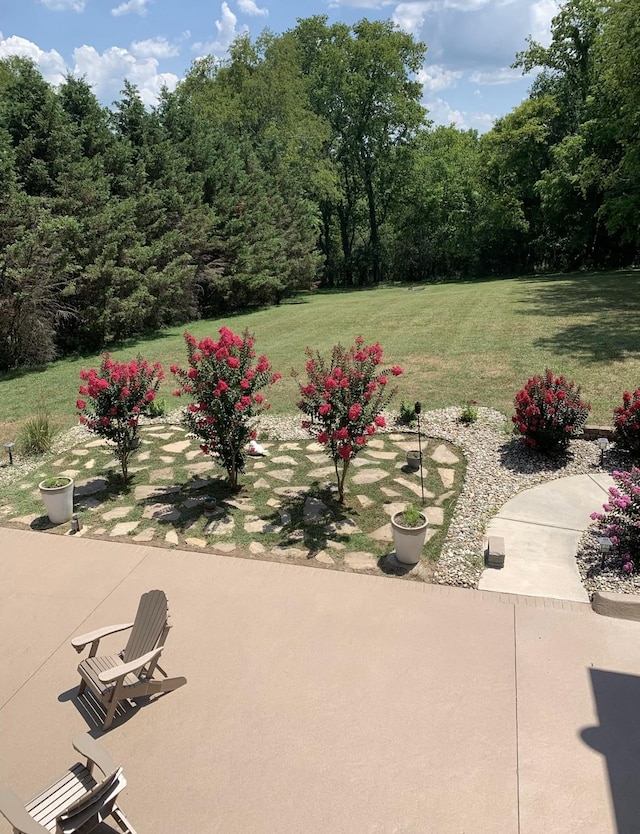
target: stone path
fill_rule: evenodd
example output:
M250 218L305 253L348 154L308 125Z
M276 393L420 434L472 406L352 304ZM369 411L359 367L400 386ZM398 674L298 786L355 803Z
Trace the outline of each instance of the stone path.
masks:
M339 515L317 495L320 490L335 492L335 471L319 444L307 440L262 442L266 457L249 457L242 480L251 495L212 501L209 493L222 485L221 469L202 455L197 442L182 426L165 424L141 427L141 449L129 470L136 475L130 492L108 492L108 480L90 473L119 466L101 440L92 440L54 461L51 467L75 479L75 508L83 524L76 537L125 538L135 542L195 548L229 554L249 552L253 556L378 572L381 546L388 552L393 551L390 519L367 531L361 529L357 516ZM377 435L352 463L346 483L351 505L364 511L379 505L384 510L380 521L412 503L420 504L424 488L425 512L429 521L428 539L443 529L444 503L461 488L460 453L444 441L427 439L423 445L423 481L429 481L430 490L421 486L421 472L411 472L405 464L405 450L416 448L416 441L401 433ZM3 511L4 520L36 527L42 520L42 511L19 516ZM302 529L292 529L291 507L302 508ZM29 483L19 485L39 498L37 473ZM411 574L426 579L430 566L418 565ZM271 513L259 515L255 504L260 501ZM357 549L349 547L351 537L358 535ZM70 534L66 524L52 531ZM278 534L281 539L276 545L266 539ZM308 528L313 529L313 544L308 543ZM153 452L144 448L153 444Z

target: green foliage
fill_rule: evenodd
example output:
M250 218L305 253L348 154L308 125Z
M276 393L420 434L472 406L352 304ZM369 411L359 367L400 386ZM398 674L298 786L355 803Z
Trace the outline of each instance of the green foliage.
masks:
M512 418L515 432L520 434L525 444L540 451L553 453L565 451L571 438L580 435L592 406L581 399L581 388L561 375L555 378L550 369L546 369L544 376L537 375L530 378L522 390L518 392L515 398L516 413Z
M415 506L410 504L400 514L403 527L404 526L410 528L420 527L424 524L425 518L421 511Z
M404 400L400 403L399 414L399 422L404 425L412 426L415 422L416 419L415 406L407 404Z
M640 388L631 392L625 391L622 396L622 405L617 406L614 410L614 438L619 447L627 451L636 459L640 459Z
M461 423L470 424L476 422L478 418L477 400L468 400L461 409L459 419Z
M138 432L139 417L145 413L149 405L154 399L160 383L164 376L160 363L156 362L152 366L139 355L128 363L115 361L105 353L99 368L80 372L80 377L84 384L79 387L80 398L76 401L80 422L98 436L115 444L115 453L121 465L122 478L126 486L128 479L128 466L131 455L138 447L140 443Z
M198 341L186 332L185 337L189 369L185 370L175 365L170 368L180 386L174 393L178 396L185 394L195 399L184 411L184 421L193 433L202 440L201 449L206 455L211 454L227 471L230 487L235 490L238 486L238 476L245 468L245 447L250 438L255 438L255 418L269 406L261 391L281 377L279 373L273 374L266 356L261 355L255 363L254 338L246 330L241 338L224 326L216 343L209 337Z
M20 453L27 456L44 454L50 450L52 445L55 432L50 416L45 411L40 411L36 416L27 420L22 426L18 434L16 444Z

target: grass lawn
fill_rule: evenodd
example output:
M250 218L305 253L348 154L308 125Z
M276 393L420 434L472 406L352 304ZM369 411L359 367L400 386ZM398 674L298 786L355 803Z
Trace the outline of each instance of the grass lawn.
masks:
M181 332L186 328L197 337L215 336L222 323L239 332L247 326L255 335L258 352L266 354L284 377L270 392L274 414L295 412L297 385L288 372L293 368L303 371L305 346L326 351L339 340L348 345L357 334L382 344L388 364L402 364L406 374L398 378L399 394L396 402L422 400L425 409L463 404L468 398L511 415L514 395L530 376L549 367L581 384L584 397L593 404L590 423L608 424L624 390L640 386L640 271L627 270L603 273L539 276L409 287L393 286L370 290L304 295L278 307L218 320L193 322L186 327L171 328L152 338L114 347L113 357L127 360L139 352L150 361L160 360L165 367L187 361ZM44 369L13 373L0 379L0 444L14 439L20 425L43 405L61 428L76 423L75 405L80 369L98 365L99 355L61 360ZM168 379L160 392L171 409L178 403L171 396L173 381Z

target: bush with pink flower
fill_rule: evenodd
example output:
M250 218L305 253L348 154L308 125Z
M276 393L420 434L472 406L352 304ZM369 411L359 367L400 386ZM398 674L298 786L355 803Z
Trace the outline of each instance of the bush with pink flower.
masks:
M269 406L261 391L279 379L282 375L272 373L267 356L261 355L255 358L254 339L246 329L241 337L226 327L221 327L218 342L208 338L197 341L192 335L184 333L189 366L185 370L175 365L170 368L180 386L173 394L177 396L188 395L194 400L184 411L184 421L191 431L203 441L200 447L205 454L212 456L226 469L232 489L238 488L238 475L244 471L245 459L245 447L250 439L255 436L255 418Z
M363 450L377 429L386 426L383 412L398 389L389 384L391 377L402 374L402 368L394 366L389 369L382 369L383 351L379 344L365 346L363 338L359 336L348 350L339 344L333 347L330 357L325 357L307 347L306 383L299 385L300 399L298 406L305 416L302 425L324 448L334 463L338 487L338 500L343 503L345 478L351 461Z
M630 575L640 569L640 468L634 466L630 471L613 471L612 476L616 485L609 488L609 499L603 506L604 513L595 512L591 514L592 520L597 521L601 535L609 538L613 546L613 551L621 569L625 574Z
M139 417L145 413L155 399L158 388L164 376L160 363L150 364L139 356L127 363L112 360L109 354L104 354L99 369L82 370L79 375L83 383L79 389L80 398L75 402L80 414L79 419L91 432L115 444L115 454L120 462L124 483L128 481L128 466L131 455L139 444L138 429Z
M581 399L581 389L562 375L555 377L552 371L547 369L544 376L537 375L529 379L523 389L516 395L514 403L516 411L512 419L515 432L521 435L525 444L544 452L558 453L566 450L570 440L582 433L591 405Z
M614 438L619 447L627 451L635 458L640 458L640 388L631 392L625 391L622 396L622 405L614 408Z

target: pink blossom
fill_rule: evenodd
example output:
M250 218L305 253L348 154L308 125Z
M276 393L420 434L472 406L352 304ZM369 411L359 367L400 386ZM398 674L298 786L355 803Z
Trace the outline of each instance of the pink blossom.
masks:
M348 412L348 416L350 421L355 421L361 416L362 412L362 406L358 403L354 403L350 408Z
M383 428L386 426L386 422L385 418L381 415L377 415L374 419L375 424L379 427Z

